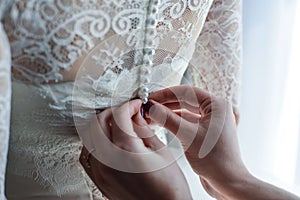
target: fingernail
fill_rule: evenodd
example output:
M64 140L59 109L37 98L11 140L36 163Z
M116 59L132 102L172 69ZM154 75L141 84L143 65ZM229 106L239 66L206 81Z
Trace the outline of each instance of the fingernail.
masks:
M149 101L147 103L142 105L141 110L141 114L143 117L144 118L148 117L146 116L149 115L149 111L150 109L153 105L153 103Z
M141 115L136 117L138 117L138 125L143 126L144 126L148 125L147 121L142 117L142 112L143 112L141 109Z
M149 113L150 108L154 105L153 104L151 101L148 101L147 103L143 105L144 109L146 113Z
M143 106L141 106L140 111L142 117L145 118L145 115Z
M164 112L161 111L161 107L157 103L155 106L155 104L150 108L149 113L149 115L148 115L152 122L157 124L160 125L164 124L166 120L166 116Z

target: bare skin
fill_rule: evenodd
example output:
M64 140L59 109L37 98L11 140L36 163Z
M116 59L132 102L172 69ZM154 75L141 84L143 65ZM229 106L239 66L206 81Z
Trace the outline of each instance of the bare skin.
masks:
M164 145L148 127L147 123L142 117L140 113L140 108L143 103L139 100L134 100L119 107L106 110L98 115L98 119L97 123L90 124L88 132L92 134L96 134L95 138L97 145L102 146L107 145L106 153L112 160L115 159L123 165L125 164L133 166L131 168L145 169L154 163L163 165L174 159L168 149L159 152L155 150L161 149ZM173 200L192 199L187 182L181 170L176 162L171 163L160 169L150 172L139 173L119 171L98 161L94 156L90 156L88 164L86 158L88 153L86 148L83 148L80 158L80 161L88 174L97 186L109 199L116 200L139 200L143 199L148 200L158 199L165 200ZM141 156L133 159L129 156L118 157L118 151L119 149L132 153L141 153ZM142 153L149 153L150 155L146 161L143 157ZM110 144L105 144L106 140L102 137L108 137L110 140Z
M186 155L193 169L197 172L206 191L212 196L219 199L242 200L240 199L251 200L280 199L299 200L300 198L292 194L281 189L259 180L249 173L241 157L237 134L236 120L232 110L232 106L227 102L219 98L213 97L206 92L197 88L186 86L179 86L163 90L153 93L150 98L157 102L152 108L150 115L151 119L160 124L163 118L165 123L161 124L176 135L180 135L179 139L184 144L189 138L194 136L189 133L194 133L197 126L196 135L191 145L186 149ZM218 132L218 137L214 146L205 157L200 157L199 152L202 146L206 144L205 138L210 134L216 134ZM175 113L171 110L183 108L188 109L192 114L179 112ZM182 135L178 133L179 124L184 127ZM194 115L200 113L201 117ZM213 123L225 122L218 124Z
M157 123L171 131L181 142L186 151L186 156L194 170L198 174L202 184L208 193L217 199L224 200L250 200L283 199L299 200L299 197L261 181L250 174L241 158L237 134L236 121L231 105L224 100L211 96L205 91L190 86L178 86L156 92L150 95L153 104L148 115L153 123ZM192 199L187 184L176 162L160 170L148 173L133 174L117 171L104 165L92 156L90 160L90 169L86 164L84 157L88 152L84 148L81 155L81 162L88 174L96 184L106 195L112 199ZM155 151L162 148L163 144L147 129L148 125L138 112L142 104L138 99L117 108L119 113L127 113L123 110L130 109L129 115L112 116L110 111L105 111L98 116L99 127L91 130L91 134L105 135L110 138L115 135L122 139L112 140L118 147L134 152L146 152L151 151L155 152L149 163L158 162L166 162L171 156L167 150L160 154ZM111 123L111 130L101 128L106 126L104 122L106 118L113 122L118 121L122 123ZM146 160L136 159L133 164L138 165ZM130 133L124 133L124 127L115 128L119 125L127 127ZM101 145L100 139L95 143ZM145 135L152 136L145 139ZM115 152L112 147L111 152Z

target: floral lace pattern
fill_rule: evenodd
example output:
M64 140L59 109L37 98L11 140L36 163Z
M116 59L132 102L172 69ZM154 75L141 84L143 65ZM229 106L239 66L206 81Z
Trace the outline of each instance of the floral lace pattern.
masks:
M97 46L100 51L90 59L100 74L106 72L106 76L96 77L102 85L98 92L102 94L100 105L108 105L113 93L110 89L124 73L136 71L133 67L137 56L134 51L140 47L145 33L143 29L148 1L140 0L29 0L0 0L0 5L9 5L9 8L0 11L5 30L9 40L12 54L13 78L27 83L35 83L37 90L43 92L43 98L30 92L19 95L14 99L21 99L27 95L27 101L28 105L32 104L32 97L37 102L45 102L44 98L52 100L38 108L23 112L16 107L12 112L24 113L11 122L13 129L10 142L11 162L16 167L13 171L23 176L32 177L37 176L38 181L43 185L49 186L59 194L75 191L86 183L82 182L82 172L78 160L80 141L72 133L70 121L60 114L67 110L67 102L72 98L71 85L75 78L69 74L77 74L85 60ZM200 87L205 88L214 94L228 99L236 106L238 102L237 93L239 81L238 77L240 64L241 0L161 0L158 17L156 45L157 49L154 59L155 67L167 63L180 66L184 72L190 62L189 70L194 84ZM29 124L37 123L37 119L47 119L47 126L41 125L27 126L19 122L25 122ZM100 193L91 186L89 191L94 193L95 198L101 198ZM85 103L89 100L81 98L79 103ZM53 90L52 85L57 85L57 90ZM9 112L9 105L3 104ZM106 81L109 74L112 80ZM106 42L116 38L115 42ZM65 86L63 81L70 81ZM2 106L0 93L0 107ZM0 167L5 167L5 162ZM53 113L48 115L44 113Z
M120 35L126 38L126 48L134 47L141 38L139 32L143 27L147 5L147 1L139 0L122 1L108 0L91 0L87 1L73 0L68 1L56 0L15 0L16 3L12 5L11 12L12 17L4 18L4 23L7 34L10 40L12 51L14 78L28 81L36 83L42 83L52 81L58 81L63 79L62 71L70 70L72 66L77 64L78 58L83 57L93 48L104 40L114 35ZM158 32L162 40L170 31L177 31L177 35L172 36L177 49L185 42L192 42L192 29L200 30L201 26L195 27L200 18L205 18L211 0L205 0L197 1L191 0L185 1L163 0L159 12L159 19Z
M77 59L90 50L98 43L113 33L122 34L129 31L134 27L139 29L145 8L145 1L124 1L126 0L118 1L112 0L108 1L92 0L88 1L72 0L68 1L58 0L45 0L41 1L33 0L16 0L11 9L12 18L4 18L5 29L11 41L12 51L14 76L15 78L37 83L45 82L62 79L61 71L68 69L74 64Z
M191 75L194 83L196 86L206 89L213 94L220 97L225 98L231 102L237 113L237 109L239 101L239 88L240 80L241 58L242 48L241 44L242 34L242 29L241 25L242 17L241 13L242 5L242 0L215 0L211 7L202 31L197 41L194 55L190 63L192 65L189 69Z
M11 66L10 55L10 50L8 41L4 32L3 31L2 25L0 22L0 164L0 199L5 199L4 194L4 182L6 166L7 155L8 147L9 132L10 122L10 103L11 95L10 70Z

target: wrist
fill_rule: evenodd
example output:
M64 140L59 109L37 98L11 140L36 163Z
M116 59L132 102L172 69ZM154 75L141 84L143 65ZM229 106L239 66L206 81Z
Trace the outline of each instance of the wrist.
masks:
M229 200L238 200L243 199L242 196L246 192L251 190L247 189L250 188L257 184L258 179L257 179L249 173L249 172L245 167L245 170L236 170L235 173L227 173L221 170L219 171L218 176L209 177L207 176L199 176L201 182L205 190L212 196L217 199Z
M246 168L240 168L240 170L230 170L230 172L220 171L217 177L216 176L208 178L209 177L204 177L207 181L208 184L213 188L214 188L216 194L220 194L216 196L218 196L223 197L220 199L228 199L233 200L237 199L238 200L243 199L241 195L248 191L254 184L255 186L258 179L257 179L251 174L249 172ZM234 171L235 173L232 172Z
M232 181L225 185L223 193L227 200L228 199L235 200L244 199L245 196L248 196L249 193L257 191L257 188L259 181L258 179L249 173L249 174L246 175Z

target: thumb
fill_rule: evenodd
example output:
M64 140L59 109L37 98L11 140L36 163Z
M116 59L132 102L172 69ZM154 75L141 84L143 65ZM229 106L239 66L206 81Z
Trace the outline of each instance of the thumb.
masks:
M165 146L158 138L153 130L151 130L151 129L145 120L140 113L138 113L131 119L133 120L133 124L134 130L138 136L139 137L142 139L146 147L150 147L153 150L158 150L164 147Z
M190 123L175 113L170 109L163 105L153 101L153 106L150 107L149 112L149 116L151 120L171 131L171 132L175 134L178 130L180 125L183 124L189 125L187 124Z
M154 105L150 108L149 113L150 118L157 123L170 131L180 140L183 145L184 148L188 147L193 141L198 133L198 129L200 125L199 123L192 123L181 117L168 108L163 105L156 102L153 102Z

